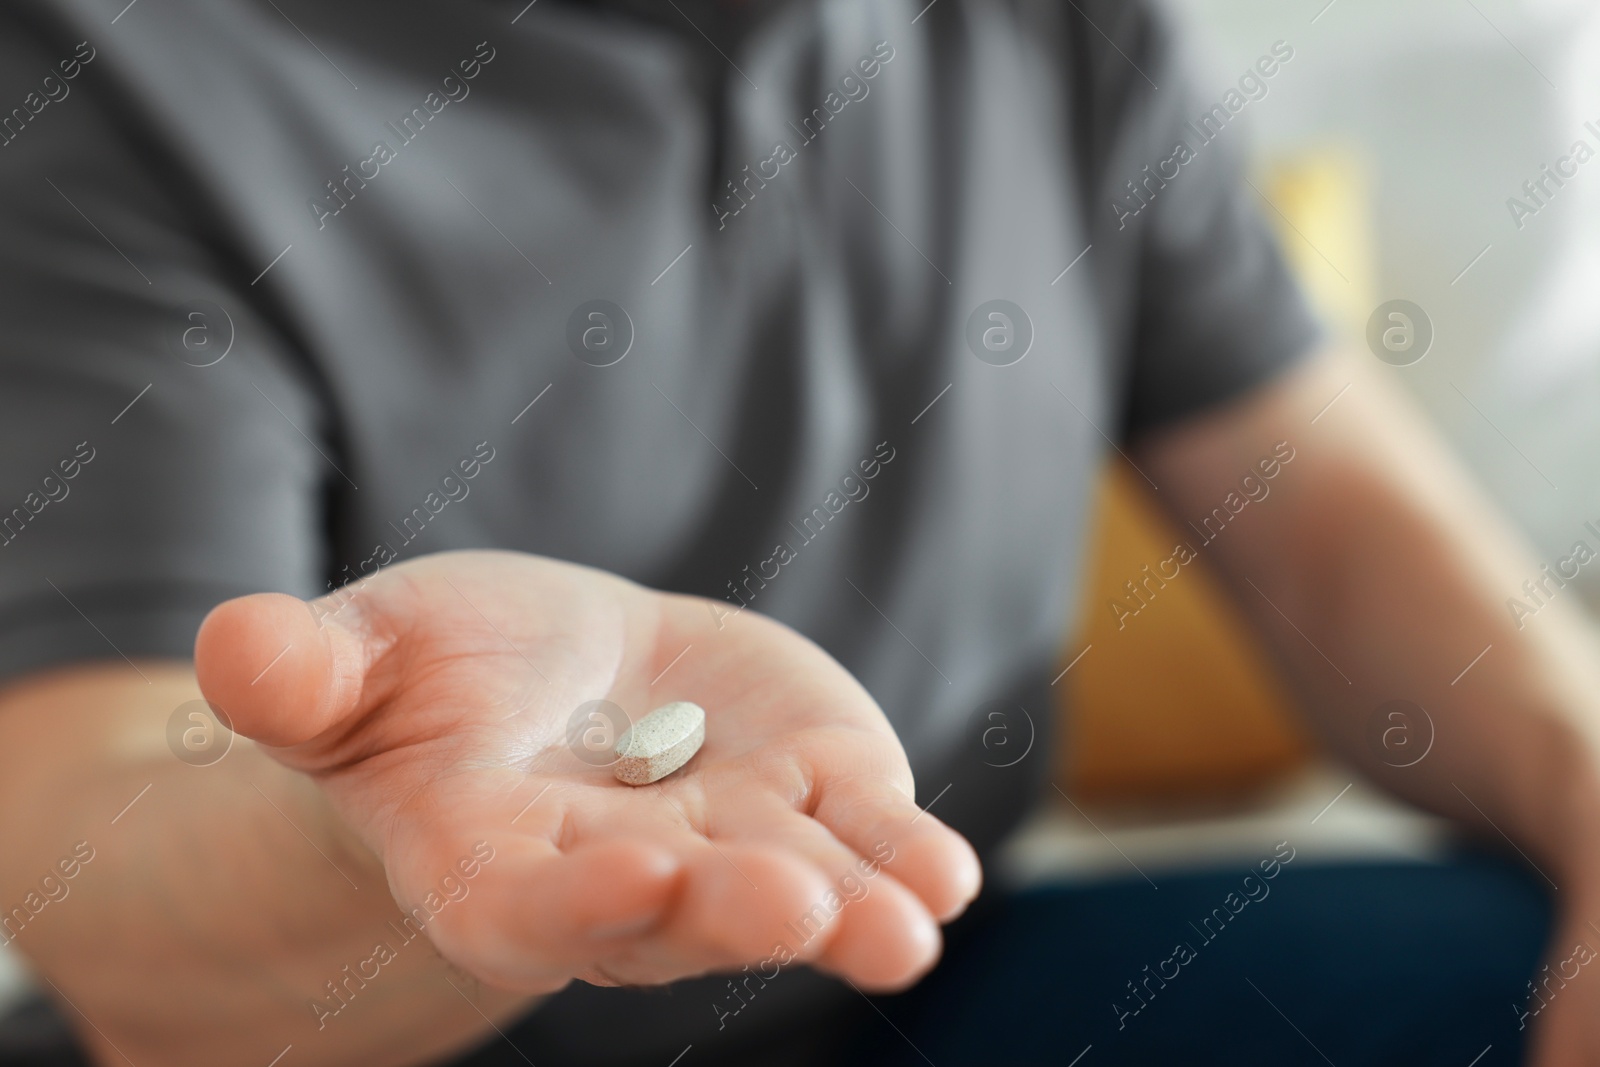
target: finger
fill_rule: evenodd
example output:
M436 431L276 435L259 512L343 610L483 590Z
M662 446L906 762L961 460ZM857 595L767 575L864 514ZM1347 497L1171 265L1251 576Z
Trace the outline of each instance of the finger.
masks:
M514 837L496 843L497 857L483 866L469 900L443 909L430 932L442 954L484 981L530 994L550 991L575 975L596 972L629 981L658 983L756 960L768 955L785 921L801 913L799 901L817 898L827 882L806 863L764 847L715 846L687 827L676 827L645 838L629 836L588 843L563 852L544 838ZM455 844L436 841L395 842L389 869L409 874L397 896L425 901L437 880L432 873ZM827 945L826 931L807 952L813 955Z
M976 896L982 884L982 866L969 842L930 813L919 810L910 797L886 779L864 776L823 782L813 817L859 854L875 858L900 882L915 893L936 918L945 923L957 917Z
M818 968L844 977L870 992L887 993L907 989L933 968L941 955L943 939L938 925L911 891L886 874L881 874L873 881L864 883L863 896L847 903L842 928L815 963Z
M214 608L200 626L195 649L196 672L204 697L222 712L233 729L266 744L281 747L303 743L350 719L359 707L370 660L376 655L357 628L330 613L314 614L320 602L308 603L284 594L257 594L228 601Z
M548 992L613 950L618 941L637 937L662 923L684 879L684 864L671 850L648 841L619 839L583 845L563 853L547 841L531 838L508 838L493 847L493 858L483 864L469 896L434 911L428 903L439 904L439 863L412 862L400 904L414 916L418 905L433 918L427 930L443 956L491 985L529 993ZM450 855L449 851L431 850L435 858Z
M711 805L698 788L671 789L658 786L633 792L621 808L574 810L565 817L569 831L579 839L623 835L656 841L671 849L687 865L682 901L669 922L649 937L616 945L605 959L605 978L649 985L704 971L736 967L770 956L780 942L792 958L808 959L819 956L835 932L834 909L811 914L812 906L829 891L832 880L856 858L835 840L831 860L823 863L820 849L807 854L781 835L765 832L775 820L757 816L748 832L739 832L738 814L771 809L797 823L809 823L776 799L748 790L724 805ZM818 836L830 840L825 830L815 827Z
M629 944L616 945L604 958L604 973L632 982L654 984L715 970L733 970L771 957L780 949L789 960L814 960L825 950L839 927L833 916L823 916L812 926L809 938L799 937L789 925L829 888L827 882L813 865L787 851L762 844L714 843L702 838L680 845L686 868L678 903L661 927Z
M828 880L828 890L813 899L784 926L795 938L806 940L819 923L836 916L839 928L816 959L818 965L878 991L899 988L915 980L936 962L942 945L937 923L918 896L884 872L879 859L859 854L816 820L793 810L780 797L771 796L729 812L720 828L730 837L753 836L769 845L785 848L813 863Z
M812 866L784 850L765 843L710 842L693 857L693 874L674 928L664 932L668 941L685 935L705 942L717 954L705 961L714 966L744 962L765 954L787 931L786 924L829 887L825 878ZM809 957L822 949L832 935L832 923L826 923L803 955Z
M818 955L831 937L834 924L829 914L813 920L804 943L786 928L789 921L799 919L829 888L829 876L785 843L756 832L739 839L724 831L725 815L708 818L705 799L695 789L669 790L659 786L630 792L622 806L573 808L551 823L555 809L546 809L543 823L552 837L560 827L577 841L619 837L652 841L671 851L686 865L678 906L666 922L647 936L610 945L603 974L612 979L644 984L666 981L695 972L740 965L769 955L780 937L793 944L796 957L808 958ZM748 810L755 799L745 795L727 809ZM855 857L835 842L841 866ZM800 817L779 803L779 812L799 821Z

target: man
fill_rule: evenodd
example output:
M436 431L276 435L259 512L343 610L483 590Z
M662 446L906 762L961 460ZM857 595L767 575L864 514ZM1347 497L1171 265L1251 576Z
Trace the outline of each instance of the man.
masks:
M1570 599L1554 595L1519 629L1502 604L1536 568L1414 419L1365 368L1314 354L1315 333L1239 180L1224 96L1183 73L1164 22L1143 4L822 2L366 3L26 0L3 15L5 131L0 184L6 515L0 559L0 812L8 845L0 892L24 908L7 932L96 1063L779 1062L1104 1063L1179 1059L1368 1062L1510 1062L1531 1023L1541 1064L1593 1062L1600 991L1574 952L1596 936L1596 664ZM941 932L979 893L978 859L1039 794L1041 758L995 768L979 715L996 700L1041 710L1074 591L1090 485L1112 440L1180 520L1207 514L1268 457L1292 454L1271 495L1206 549L1259 621L1332 746L1405 795L1516 842L1529 874L1476 860L1413 870L1291 867L1292 842L1259 865L1275 896L1213 946L1198 929L1177 978L1168 963L1187 920L1231 899L1235 876L979 900L940 966ZM621 786L596 756L629 720L674 698L706 707L707 742L692 764L655 787ZM1375 706L1401 696L1427 706L1438 733L1428 758L1402 771L1382 766L1364 739ZM1556 888L1549 971L1536 975L1546 878ZM218 756L201 693L246 737ZM1292 43L1264 48L1261 76L1292 77Z

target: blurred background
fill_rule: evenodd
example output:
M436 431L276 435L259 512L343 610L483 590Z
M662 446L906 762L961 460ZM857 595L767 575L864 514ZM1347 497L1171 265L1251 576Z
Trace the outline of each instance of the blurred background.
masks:
M1600 157L1586 163L1538 206L1521 189L1581 141L1600 154L1600 4L1590 0L1191 0L1173 9L1191 31L1201 94L1218 100L1275 41L1288 42L1295 55L1233 122L1225 136L1246 135L1260 205L1333 335L1365 352L1367 322L1380 303L1403 298L1421 307L1433 324L1433 347L1413 366L1385 368L1435 421L1484 487L1522 527L1543 563L1567 555L1578 538L1600 547L1583 525L1600 515ZM1197 864L1249 862L1286 838L1311 857L1426 858L1446 841L1438 822L1394 805L1313 751L1271 666L1208 574L1168 587L1120 633L1108 604L1128 576L1167 554L1182 535L1154 513L1142 482L1116 466L1107 470L1082 623L1064 645L1058 714L1063 716L1055 779L1065 793L1011 845L1004 865L1012 879L1095 879ZM1600 567L1593 567L1558 595L1600 605ZM1514 195L1539 210L1516 220L1506 201Z

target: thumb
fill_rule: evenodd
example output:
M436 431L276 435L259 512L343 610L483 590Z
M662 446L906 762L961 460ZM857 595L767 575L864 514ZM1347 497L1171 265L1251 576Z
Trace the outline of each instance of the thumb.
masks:
M202 694L238 732L275 748L307 742L353 718L360 708L370 652L357 618L343 621L317 601L307 602L285 594L259 593L226 601L212 610L200 626L195 645L195 668ZM346 604L340 614L359 611L355 605Z

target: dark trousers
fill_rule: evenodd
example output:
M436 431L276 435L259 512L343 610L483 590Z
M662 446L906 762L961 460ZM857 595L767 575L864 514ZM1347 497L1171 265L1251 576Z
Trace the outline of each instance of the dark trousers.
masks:
M764 984L746 977L741 1001L722 977L655 990L602 990L577 983L452 1067L544 1067L628 1063L651 1067L687 1067L828 1064L849 1067L1093 1067L1182 1064L1490 1067L1518 1063L1526 1033L1520 1026L1550 926L1551 910L1543 882L1505 861L1473 855L1442 864L1313 864L1303 858L1279 869L1273 879L1244 879L1255 868L1130 880L1078 888L1049 888L985 898L950 931L946 955L936 971L905 995L872 998L799 968ZM0 1026L0 1062L54 1067L80 1063L57 1021L38 1006Z
M723 978L688 996L573 986L459 1067L632 1062L661 1067L682 1051L677 1067L809 1063L871 1067L960 1067L1226 1064L1489 1067L1519 1062L1526 1033L1521 1018L1551 923L1545 883L1504 860L1467 854L1444 864L1315 864L1303 858L1281 868L1273 879L1243 878L1255 868L1157 877L1155 887L1141 878L1077 888L1048 888L986 899L952 929L943 963L908 993L869 1000L845 986L810 1010L763 1018L758 1011L784 981L824 982L805 971L755 990L747 1009L718 1027L707 989L734 1003ZM655 1056L589 1054L616 1037L594 1028L572 1040L550 1036L567 1028L562 1013L611 1019L614 1028L629 1028L635 1004L703 1020L691 1041Z

